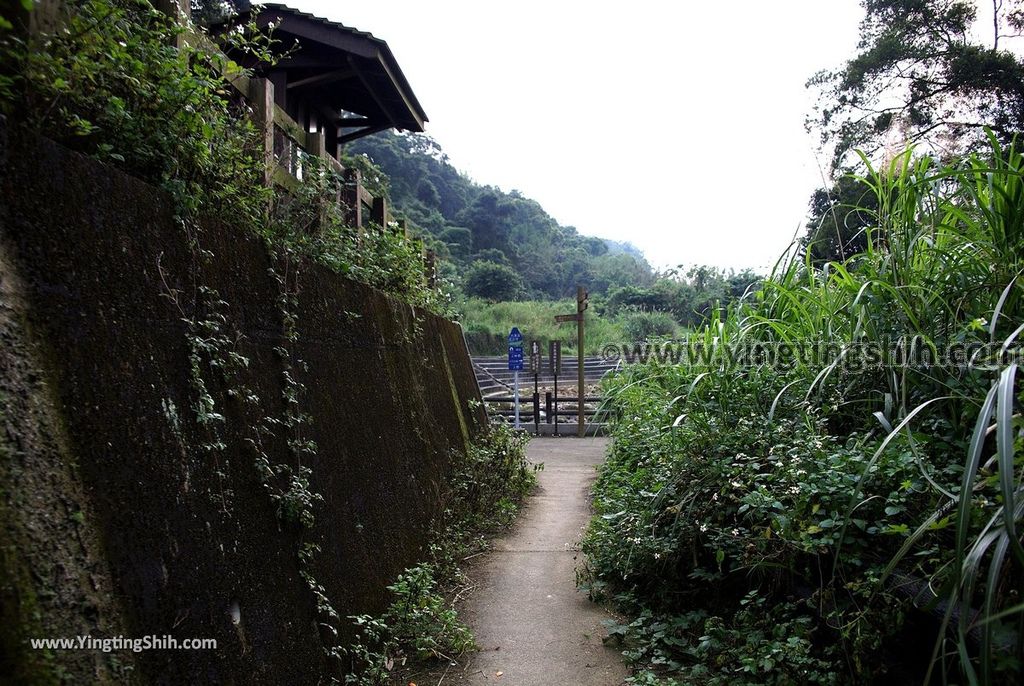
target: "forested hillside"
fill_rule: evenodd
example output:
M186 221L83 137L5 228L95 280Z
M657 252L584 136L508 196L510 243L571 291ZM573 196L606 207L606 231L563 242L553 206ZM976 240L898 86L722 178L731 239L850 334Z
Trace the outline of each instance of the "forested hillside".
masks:
M356 141L346 151L351 155L366 155L389 176L391 200L407 218L435 240L435 249L454 267L466 275L467 294L498 300L529 298L545 299L572 296L578 283L588 284L592 292L603 293L618 286L646 286L654 282L653 269L635 247L579 234L575 228L558 224L539 204L516 191L506 192L494 187L479 185L455 169L437 143L427 136L385 132Z

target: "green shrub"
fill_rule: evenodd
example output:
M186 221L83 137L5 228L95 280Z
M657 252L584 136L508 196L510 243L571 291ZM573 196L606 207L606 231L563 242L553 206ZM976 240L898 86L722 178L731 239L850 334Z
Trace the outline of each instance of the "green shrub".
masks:
M357 631L358 639L344 651L349 659L349 672L345 683L372 686L388 683L393 671L408 660L419 661L442 659L449 661L476 647L471 631L458 618L456 611L438 591L431 564L422 564L406 570L388 589L393 597L392 602L380 618L364 615L349 617Z
M514 300L519 296L523 289L522 279L516 271L510 267L488 260L476 260L470 266L465 276L463 288L466 294L492 301L503 301Z

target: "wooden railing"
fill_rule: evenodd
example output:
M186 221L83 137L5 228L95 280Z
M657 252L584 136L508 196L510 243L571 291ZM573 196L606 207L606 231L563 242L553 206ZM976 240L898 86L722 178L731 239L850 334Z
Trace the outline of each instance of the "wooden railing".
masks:
M556 397L549 391L542 396L538 393L522 394L519 399L520 407L520 425L527 429L533 428L534 434L575 435L577 426L575 419L578 415L578 398L574 396L568 397ZM603 406L603 399L599 396L584 396L584 413L588 434L600 433L608 419L609 410ZM512 423L515 415L514 406L515 398L512 394L507 396L488 396L483 398L488 416L495 422ZM571 422L559 420L571 418Z

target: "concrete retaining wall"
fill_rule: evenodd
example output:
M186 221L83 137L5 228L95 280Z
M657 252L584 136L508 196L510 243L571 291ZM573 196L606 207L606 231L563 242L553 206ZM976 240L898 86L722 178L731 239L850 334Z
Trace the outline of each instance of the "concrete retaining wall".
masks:
M0 147L0 339L0 489L0 682L57 683L62 669L72 682L120 681L131 673L137 683L316 684L336 670L322 650L331 637L318 623L316 599L303 576L298 551L308 543L322 550L307 568L341 616L381 610L388 598L384 586L419 557L428 528L443 506L450 459L485 421L460 327L311 264L273 258L263 244L235 228L208 223L192 236L175 220L169 198L150 186L40 138L7 131ZM256 470L252 427L286 416L286 395L294 388L311 423L263 437L263 450L273 463L311 468L311 490L323 495L311 532L282 518ZM48 655L25 647L27 637L91 634L98 635L209 637L218 639L217 651L76 652ZM222 332L249 364L221 373L204 354L197 370L224 420L198 424L192 320L200 320L223 315ZM279 276L296 292L297 341L286 339ZM288 437L316 441L316 455L300 457L287 444ZM299 385L286 382L286 357L306 362L290 371Z

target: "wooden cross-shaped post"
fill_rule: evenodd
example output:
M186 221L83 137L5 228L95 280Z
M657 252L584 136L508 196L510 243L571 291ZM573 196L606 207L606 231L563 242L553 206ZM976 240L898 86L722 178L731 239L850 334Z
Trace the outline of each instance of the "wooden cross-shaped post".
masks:
M585 434L585 418L584 414L585 392L585 376L584 369L585 359L584 348L585 338L584 331L585 311L588 305L588 295L582 286L577 286L577 332L578 366L578 436L582 438Z

